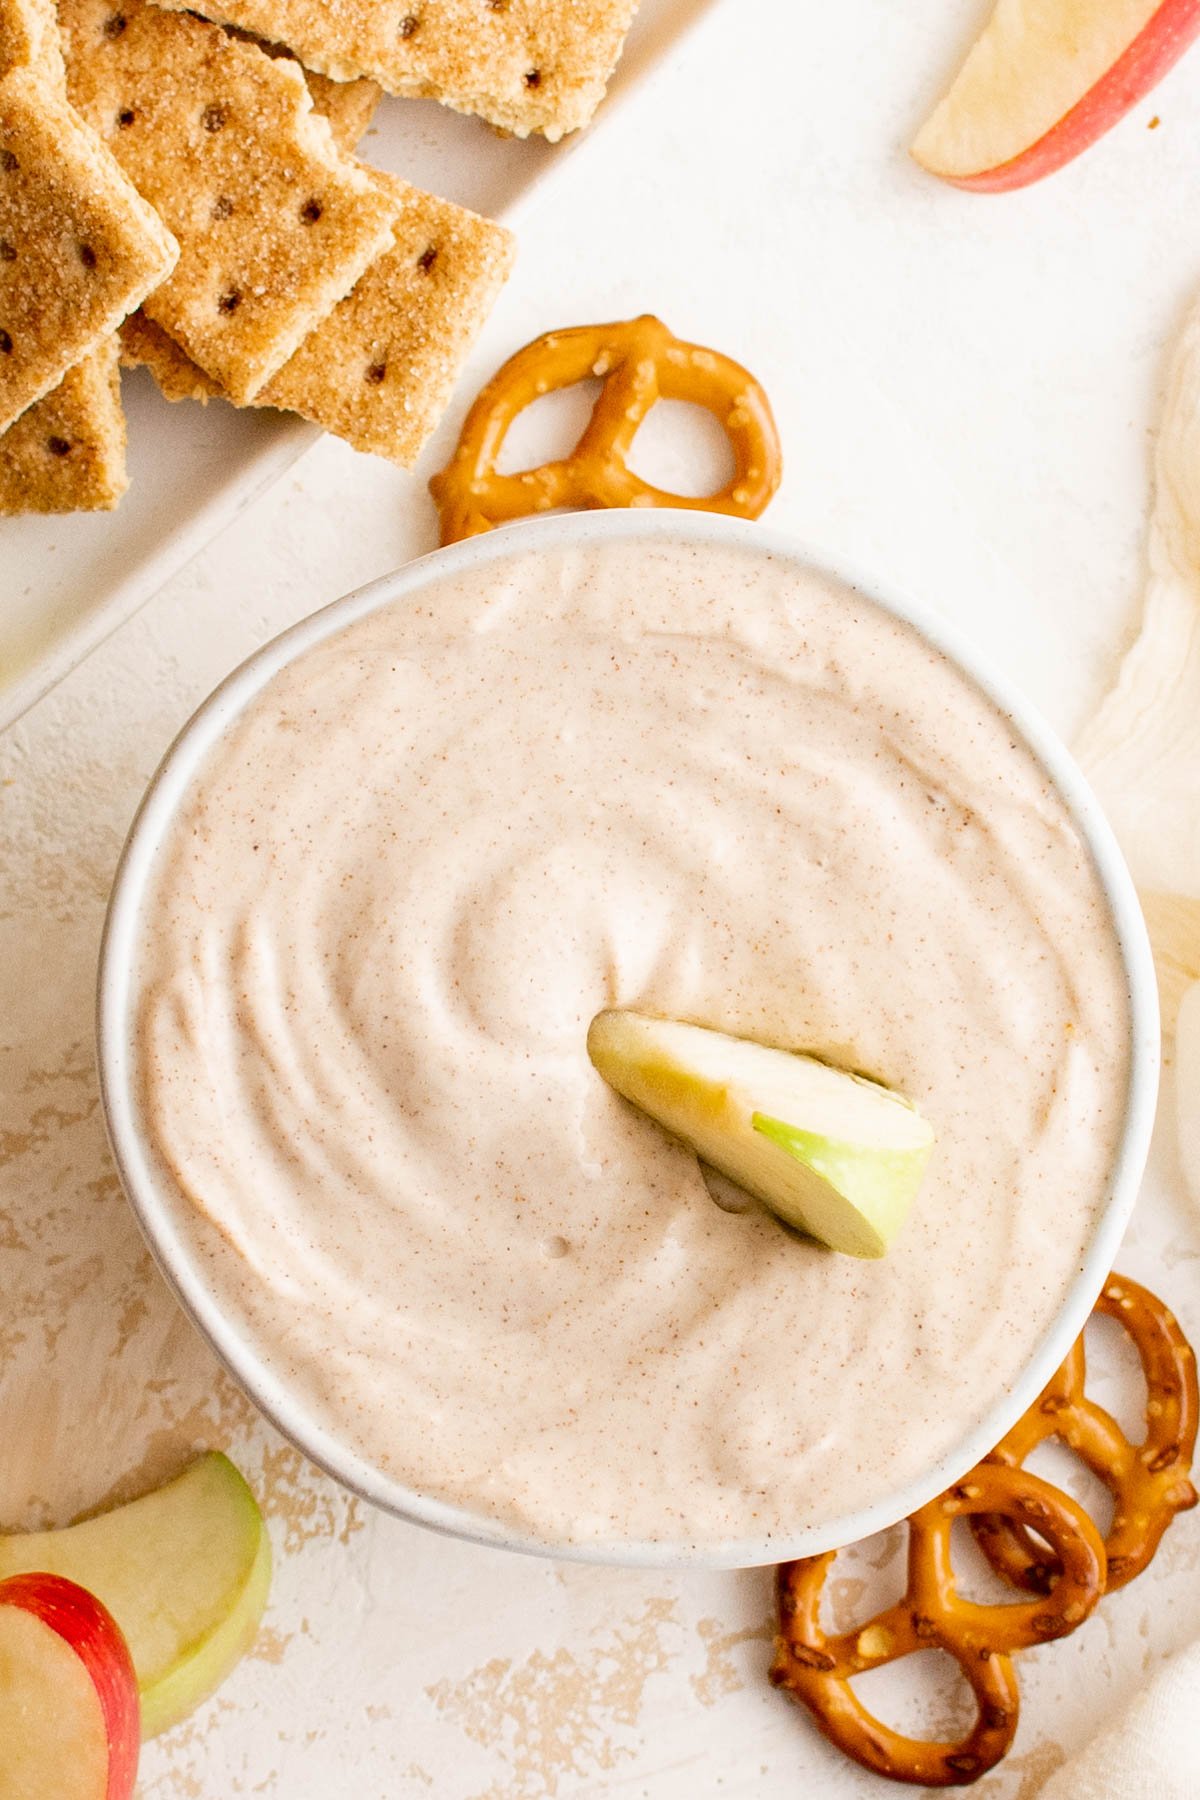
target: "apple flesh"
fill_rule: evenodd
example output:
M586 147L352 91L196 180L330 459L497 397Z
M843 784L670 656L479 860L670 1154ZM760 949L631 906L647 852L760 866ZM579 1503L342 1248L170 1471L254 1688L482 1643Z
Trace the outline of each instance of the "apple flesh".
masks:
M62 1530L0 1539L0 1579L30 1569L50 1570L93 1591L116 1620L128 1644L141 1695L142 1733L148 1738L177 1722L213 1693L252 1643L265 1607L271 1576L271 1553L265 1523L248 1485L225 1456L212 1452L201 1457L171 1483L131 1503Z
M1200 0L999 0L989 23L974 46L953 85L920 132L912 148L915 159L930 172L969 190L997 192L1023 187L1057 170L1095 142L1162 79L1200 32Z
M833 1249L868 1259L884 1255L904 1221L921 1182L933 1143L932 1129L908 1101L874 1081L835 1068L817 1058L772 1048L691 1024L662 1020L626 1010L598 1014L588 1033L588 1052L599 1073L622 1095L695 1150L698 1157L756 1197L781 1219Z
M138 1688L129 1649L113 1618L92 1594L59 1576L37 1572L0 1582L0 1800L131 1800L135 1787L140 1741Z

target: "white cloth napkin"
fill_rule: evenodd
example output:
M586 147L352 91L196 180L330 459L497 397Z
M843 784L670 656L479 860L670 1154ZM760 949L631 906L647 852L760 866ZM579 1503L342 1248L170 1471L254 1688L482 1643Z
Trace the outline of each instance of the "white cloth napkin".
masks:
M1116 683L1082 736L1076 750L1115 828L1147 910L1162 994L1164 1035L1174 1042L1178 1145L1185 1181L1200 1203L1200 303L1192 309L1174 358L1157 446L1156 491L1148 544L1149 571L1141 634L1122 662ZM1200 1800L1200 1641L1167 1661L1125 1710L1043 1786L1037 1800Z
M1172 364L1157 443L1155 492L1148 539L1148 573L1140 635L1123 659L1115 683L1079 739L1075 750L1117 834L1145 907L1159 975L1165 1038L1173 1040L1179 1023L1175 1090L1179 1154L1188 1189L1200 1204L1200 302L1186 321Z
M1040 1791L1038 1800L1200 1800L1200 1644L1195 1644L1168 1660L1122 1713L1094 1737L1085 1750L1053 1775Z

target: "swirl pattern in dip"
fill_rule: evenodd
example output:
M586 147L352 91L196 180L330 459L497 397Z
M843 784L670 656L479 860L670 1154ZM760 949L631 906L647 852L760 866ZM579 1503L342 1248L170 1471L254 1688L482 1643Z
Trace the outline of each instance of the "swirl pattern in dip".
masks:
M516 552L483 574L450 578L348 625L274 676L207 756L159 852L145 910L134 1050L144 1127L219 1301L314 1418L399 1482L550 1543L763 1541L882 1500L952 1452L1026 1366L1061 1305L1103 1208L1124 1113L1129 1035L1128 993L1104 894L1064 803L1003 716L919 635L846 588L753 549L662 540ZM939 1136L915 1210L886 1260L862 1264L797 1239L763 1213L714 1205L694 1157L608 1090L585 1056L587 1024L607 1006L635 1007L826 1055L905 1090Z

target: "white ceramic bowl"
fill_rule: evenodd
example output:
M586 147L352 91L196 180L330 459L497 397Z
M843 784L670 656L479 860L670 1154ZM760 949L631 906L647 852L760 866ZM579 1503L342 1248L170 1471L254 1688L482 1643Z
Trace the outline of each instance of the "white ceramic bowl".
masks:
M151 783L132 827L115 879L101 951L98 1000L98 1054L104 1114L121 1180L161 1270L196 1325L255 1403L304 1454L361 1497L406 1519L484 1544L591 1561L647 1566L750 1567L825 1550L868 1536L909 1513L956 1480L993 1447L1043 1387L1084 1325L1112 1263L1134 1204L1149 1145L1157 1091L1159 1034L1155 977L1142 917L1128 872L1098 804L1063 746L1020 696L987 668L951 628L837 559L822 555L767 529L700 512L611 512L528 521L432 554L330 605L270 642L219 686L172 745ZM561 1546L530 1540L496 1522L413 1491L383 1473L307 1415L302 1404L263 1362L212 1294L203 1267L177 1227L173 1199L164 1193L139 1126L131 1085L130 1026L139 921L152 859L201 760L234 719L279 669L348 624L392 602L410 599L444 574L481 570L523 548L602 541L652 540L680 536L693 544L743 542L797 565L825 570L908 623L953 661L1008 718L1053 781L1090 849L1107 899L1130 990L1132 1035L1126 1114L1107 1199L1085 1258L1051 1329L1015 1387L996 1401L949 1457L883 1502L815 1528L799 1522L790 1541L741 1540L710 1547L633 1542L601 1547Z

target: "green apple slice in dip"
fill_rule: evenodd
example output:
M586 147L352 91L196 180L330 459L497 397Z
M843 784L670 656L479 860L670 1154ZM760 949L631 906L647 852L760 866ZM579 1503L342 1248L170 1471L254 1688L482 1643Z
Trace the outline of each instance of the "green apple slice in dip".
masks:
M597 1070L620 1094L694 1149L698 1157L756 1197L783 1221L838 1251L868 1259L884 1256L905 1219L921 1183L934 1141L932 1128L908 1100L872 1080L836 1068L815 1057L774 1048L691 1024L615 1010L599 1013L588 1031L588 1052Z

